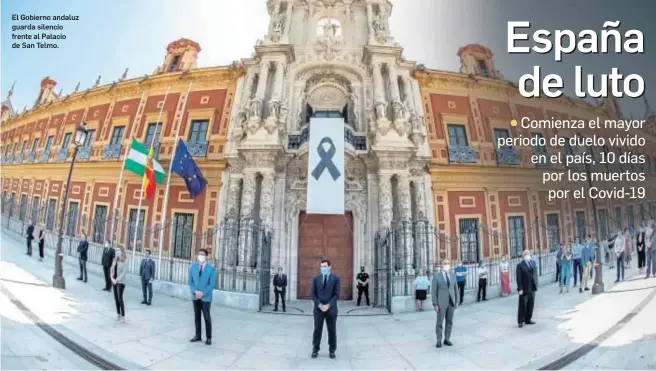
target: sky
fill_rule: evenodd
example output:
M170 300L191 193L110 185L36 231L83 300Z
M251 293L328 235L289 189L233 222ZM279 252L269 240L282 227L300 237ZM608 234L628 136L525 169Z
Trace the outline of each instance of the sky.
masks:
M226 64L251 56L255 42L266 34L269 19L264 0L198 0L176 1L146 0L3 0L1 9L2 35L0 78L1 95L4 100L12 84L17 82L12 99L15 110L34 105L41 79L48 75L58 82L57 89L69 94L79 82L81 90L90 87L100 75L102 84L116 81L128 67L128 78L150 74L162 63L168 43L183 37L199 42L202 49L198 61L199 68ZM459 47L472 43L484 44L493 51L495 64L507 80L518 81L521 75L531 72L534 65L540 65L544 72L560 74L565 81L565 93L573 94L574 65L582 65L587 73L599 74L608 73L616 66L624 74L638 73L645 80L646 94L656 108L656 91L650 87L656 83L655 56L653 51L656 46L656 23L648 17L656 13L656 1L644 0L631 1L631 7L620 1L602 0L586 0L575 2L564 0L392 0L394 6L390 21L391 34L404 49L404 57L434 69L458 71L461 63L456 53ZM552 55L511 55L507 53L507 21L531 21L531 32L538 28L579 30L588 28L599 32L605 20L621 20L621 30L633 28L641 30L645 34L645 55L569 55L561 62L555 62ZM64 30L50 32L66 34L66 40L59 40L60 49L12 49L12 25L29 24L63 24ZM80 21L44 22L12 21L12 14L57 15L77 15ZM624 113L641 117L644 112L643 99L622 98L620 102Z

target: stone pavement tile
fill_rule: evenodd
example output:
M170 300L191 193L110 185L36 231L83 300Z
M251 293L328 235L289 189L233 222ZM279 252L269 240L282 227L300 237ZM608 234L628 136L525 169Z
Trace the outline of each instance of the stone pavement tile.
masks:
M15 354L12 350L9 344L5 339L7 338L0 340L0 356L14 356Z
M427 334L425 330L421 332L409 331L406 329L395 334L383 335L383 337L391 344L401 344L409 342L420 341L427 341Z
M310 354L309 352L305 358L299 358L297 365L297 369L302 370L350 370L354 368L352 368L350 360L342 355L341 353L337 353L337 359L330 359L325 355L316 359L310 358Z
M299 358L293 357L295 358L285 357L279 357L273 356L264 358L260 357L248 357L247 355L243 355L227 368L229 369L256 370L293 370L298 369Z
M523 354L522 350L508 345L503 341L497 341L495 342L486 342L460 347L462 346L453 347L461 356L466 357L480 368L491 369L515 369L527 363L523 356L518 356ZM513 358L512 355L519 355Z
M210 364L216 369L223 369L228 367L234 363L237 359L241 358L244 354L243 352L237 352L229 350L216 348L214 345L208 346L203 343L194 343L193 346L179 353L175 354L175 357L187 361L188 366L185 368L194 369L199 364ZM257 358L262 362L264 358ZM153 365L149 368L158 368Z
M402 357L394 356L395 357L376 358L356 359L352 359L351 364L353 369L362 370L412 370L413 368L411 364L407 360Z
M292 346L285 344L275 344L260 342L256 343L245 352L244 353L244 357L264 358L273 357L297 357L299 350L299 345Z
M203 359L198 359L192 360L181 358L176 355L174 355L158 363L149 366L150 369L159 370L187 370L191 369L196 370L214 370L221 369L213 362L209 362Z
M347 346L361 345L376 345L389 344L389 340L370 330L367 337L359 337L355 336L351 333L345 334L344 337L348 339L344 341ZM342 335L338 329L338 340ZM309 338L311 341L311 336Z
M423 354L436 350L435 346L436 340L431 341L426 339L419 341L415 341L400 343L394 343L393 346L399 354L408 359L411 359L414 355Z
M285 334L268 334L263 336L260 340L263 343L274 344L278 345L291 346L298 346L302 342L308 339L303 339L297 336L292 336L293 332L291 331Z
M388 357L396 357L401 355L392 345L386 344L382 345L357 345L349 346L349 350L351 354L352 359L366 359Z
M220 336L213 335L212 343L213 341L212 347L219 348L223 350L228 350L236 352L242 353L254 346L257 341L253 340L240 340L225 336ZM182 341L188 342L191 337L186 338Z
M444 347L440 349L435 348L433 343L431 350L426 351L422 354L417 354L405 357L413 367L413 368L419 370L434 370L438 369L443 370L453 369L476 370L483 368L478 365L473 363L456 351L457 345L453 347Z
M104 348L122 358L146 367L152 364L160 362L171 356L171 352L160 349L140 343L136 341L132 341L109 347L110 348Z
M170 337L161 335L157 335L141 339L138 340L135 345L140 347L143 345L161 350L169 353L170 354L175 354L186 350L195 344L189 342L188 340L184 341L180 341L179 339L174 339Z

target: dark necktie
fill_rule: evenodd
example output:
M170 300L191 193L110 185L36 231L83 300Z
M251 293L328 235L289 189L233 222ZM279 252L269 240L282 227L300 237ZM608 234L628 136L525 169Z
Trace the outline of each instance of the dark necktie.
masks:
M325 290L327 281L327 276L324 276L323 283L323 287Z
M450 280L448 274L449 273L444 273L444 276L447 283L447 287L450 287Z
M202 275L203 267L201 264L199 271L199 277L203 276Z

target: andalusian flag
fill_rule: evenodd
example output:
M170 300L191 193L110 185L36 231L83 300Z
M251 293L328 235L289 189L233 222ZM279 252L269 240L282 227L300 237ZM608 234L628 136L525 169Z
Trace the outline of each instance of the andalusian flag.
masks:
M140 176L145 176L147 167L150 161L150 170L153 174L154 182L160 184L164 183L165 177L164 171L161 165L156 160L152 159L152 153L149 154L148 148L134 139L133 139L125 162L124 169L128 170Z
M147 200L151 199L154 193L156 184L155 175L153 168L153 162L154 162L152 158L153 154L153 148L150 148L148 153L147 162L144 173L143 188L142 192Z

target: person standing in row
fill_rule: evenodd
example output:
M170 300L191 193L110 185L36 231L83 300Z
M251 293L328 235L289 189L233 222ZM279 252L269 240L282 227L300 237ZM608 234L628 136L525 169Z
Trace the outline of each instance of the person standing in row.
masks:
M103 268L103 270L105 281L105 288L102 290L110 292L112 287L111 268L113 264L115 256L115 251L110 245L109 241L105 241L103 253L101 260L101 264Z
M26 230L26 237L27 251L26 255L32 256L32 242L34 239L34 225L30 223Z
M279 266L278 272L274 277L273 282L274 288L275 302L274 311L278 311L279 299L282 303L282 311L286 312L285 296L286 292L287 282L287 276L283 272L283 268Z
M87 270L88 250L89 246L85 232L81 234L81 239L78 245L77 249L78 259L80 271L80 275L77 279L87 283Z
M210 312L213 293L216 283L216 271L214 267L206 262L208 253L207 249L200 249L197 257L198 261L190 265L188 281L193 303L195 324L195 336L189 341L194 342L198 342L202 341L201 332L201 312L205 323L206 337L205 345L211 345L212 333L212 325Z
M581 254L581 261L584 268L583 279L582 285L579 289L580 294L584 290L589 291L588 284L591 278L592 274L592 269L595 263L596 249L596 242L593 240L591 235L588 235L586 243L583 247Z
M502 297L510 296L511 292L510 279L509 268L508 257L504 256L499 264L499 268L501 285L501 293Z
M535 293L537 290L537 283L535 279L536 275L536 265L531 259L531 255L529 250L525 250L523 253L523 261L517 264L516 271L517 288L519 304L518 305L518 325L521 329L524 324L532 325L536 323L532 321L535 299Z
M356 276L358 293L357 306L360 306L362 295L364 293L366 300L366 305L368 306L370 305L369 296L369 275L365 272L365 268L363 265L360 270L360 273Z
M312 343L313 347L311 357L317 359L320 348L324 322L325 322L328 330L329 356L332 359L336 358L335 354L337 343L336 324L338 313L337 302L340 292L340 278L331 273L331 262L328 260L322 260L320 264L320 274L313 279L312 284L312 295L314 306L313 313L314 323L314 327Z
M154 279L155 273L155 264L152 258L150 250L146 250L146 254L140 265L139 275L141 279L143 298L141 304L152 305L153 290L152 285Z
M581 256L583 246L580 242L579 238L577 237L572 245L572 249L573 273L574 282L573 287L576 287L578 283L582 284L582 280L583 270Z
M648 226L646 230L646 238L645 236L646 244L645 254L646 256L646 278L650 278L650 275L656 277L656 235L654 228L654 219L649 219Z
M633 240L631 232L627 227L624 231L625 239L625 248L624 252L625 264L626 269L630 269L631 267L632 255L633 250L632 245L632 240Z
M457 288L455 275L450 271L450 261L446 258L442 264L442 270L434 275L431 285L431 291L433 306L437 314L436 331L436 336L437 340L436 347L441 348L443 344L449 346L454 346L450 340L453 324L453 318L459 301ZM443 334L443 325L444 327L444 342L442 342Z
M44 257L45 243L45 229L43 225L41 225L41 226L38 238L39 256L39 261L43 262Z
M615 283L619 282L624 280L624 273L625 267L624 263L625 253L625 246L626 236L622 231L618 229L617 235L615 239L614 245L614 252L616 257L617 269L617 277ZM625 233L628 234L628 229Z
M561 267L560 262L562 258L566 251L565 247L563 243L560 243L558 250L557 248L556 257L556 282L560 284Z
M415 293L416 305L416 309L419 311L423 311L423 304L427 297L427 292L429 288L430 284L428 279L426 275L424 275L423 271L419 270L416 278L414 282Z
M115 256L110 270L112 273L112 280L114 297L117 311L117 320L125 324L125 306L123 297L125 288L125 281L127 277L127 269L125 261L126 259L125 255L121 249L117 248L115 252Z
M560 281L559 285L560 289L560 293L562 293L564 288L566 288L566 292L569 292L569 280L572 273L572 259L573 259L572 255L571 248L567 248L561 258L559 262L560 268Z
M487 275L488 274L487 269L485 266L485 260L481 260L476 270L476 272L478 279L478 283L477 302L480 302L481 300L486 301Z
M638 262L639 274L644 274L645 261L646 255L645 257L646 243L645 235L646 233L646 223L643 221L641 226L637 234L636 241L637 258Z
M464 293L466 285L467 268L462 261L459 261L455 269L455 273L459 292L459 305L463 304Z

